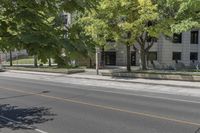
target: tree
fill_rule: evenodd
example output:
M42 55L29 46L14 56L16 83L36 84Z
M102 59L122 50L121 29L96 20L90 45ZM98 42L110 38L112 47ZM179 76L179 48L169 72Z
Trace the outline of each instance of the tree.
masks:
M138 40L139 36L143 36L140 34L145 33L147 29L144 28L148 22L152 20L157 18L157 13L154 11L156 7L154 7L150 2L146 2L149 4L135 0L134 1L122 0L101 0L100 4L97 8L97 10L92 12L90 16L85 20L88 22L92 21L91 22L88 27L88 28L87 32L90 33L93 39L97 40L98 43L103 42L104 45L107 38L108 39L109 35L111 34L114 39L119 43L121 44L121 43L126 45L127 53L127 70L131 72L130 55L130 47L135 44ZM145 49L144 43L146 42L139 42L141 48ZM102 34L104 36L98 36L99 34L101 35ZM143 51L141 55L145 53ZM146 56L142 56L144 60L144 58ZM151 17L147 16L150 15ZM145 13L145 15L142 14Z
M169 0L163 0L161 1L157 0L158 8L161 13L162 16L165 17L170 18L173 20L171 24L171 31L174 33L181 33L181 32L190 30L194 28L199 28L200 26L200 11L199 7L200 5L200 1L196 0L181 0L177 1Z
M69 33L69 37L72 42L70 43L74 44L74 51L71 53L75 59L86 58L88 58L89 56L90 59L94 57L95 49L95 44L96 44L89 35L85 34L84 30L84 26L83 23L80 22L78 18L72 23L72 26Z
M11 1L3 1L1 2L1 6L3 9L2 15L1 22L6 22L8 26L7 30L4 31L10 36L1 36L2 40L1 39L1 44L5 44L4 48L8 47L10 43L11 46L15 48L19 48L16 44L20 44L20 48L27 49L28 52L32 55L38 55L38 58L42 60L46 60L46 55L48 55L49 51L56 50L52 47L56 47L57 44L54 44L59 41L56 38L56 31L52 26L52 18L56 13L57 9L56 8L52 8L53 6L53 2L35 1L36 0L30 1L24 1L20 0L15 2ZM18 38L16 39L11 44L10 42L10 38L14 38L12 37ZM56 42L52 45L53 43L51 42Z
M142 70L146 70L147 68L147 55L150 49L153 45L156 40L156 37L157 39L163 30L164 32L166 31L162 28L166 28L160 25L163 25L162 20L159 19L159 15L158 13L157 6L150 0L138 0L139 3L138 8L138 17L135 21L135 24L134 29L137 35L136 34L135 40L136 40L139 47L134 47L139 50L141 61L141 66Z
M108 40L110 37L109 27L105 21L101 19L103 17L98 13L94 10L93 10L85 13L83 17L80 19L79 20L80 25L84 25L85 34L91 37L96 45L96 47L97 47L101 49L102 58L101 56L101 64L103 68L104 66L104 51L105 47L108 42ZM96 9L99 10L99 8Z
M7 49L12 46L12 48L18 48L17 44L21 44L19 48L26 49L30 55L37 55L39 59L43 61L41 62L46 62L48 58L58 54L62 49L66 47L66 43L71 38L63 38L63 29L59 27L55 26L55 21L58 16L60 16L60 13L64 11L71 13L77 11L84 11L84 10L92 7L96 4L96 0L89 0L85 1L75 0L71 1L55 0L49 0L47 1L39 0L23 1L25 0L11 1L3 0L0 4L1 11L0 15L0 27L4 29L1 30L0 39L1 49ZM15 38L19 39L10 43L11 38Z
M96 43L98 47L102 48L102 59L104 59L104 48L110 41L113 42L122 43L126 45L127 47L127 70L130 71L130 47L133 43L132 37L130 37L135 35L131 33L130 25L132 24L133 20L135 14L132 13L130 9L130 5L134 7L135 2L130 2L129 9L126 9L126 3L123 3L123 1L117 0L101 0L99 5L94 9L96 10L88 11L85 16L81 18L81 21L84 22L86 34L90 35ZM125 18L125 13L129 14ZM123 16L124 20L122 21ZM104 60L101 61L104 62Z
M98 24L101 23L109 29L111 33L115 35L115 40L126 45L127 49L127 70L130 71L130 46L133 46L140 53L141 63L141 67L143 70L147 69L147 56L149 51L160 36L172 36L176 31L176 33L188 30L192 28L199 27L199 16L198 18L200 12L198 7L200 1L190 0L181 0L177 1L171 0L131 0L133 1L125 0L101 0L96 12L94 16L90 15L90 19L98 20ZM97 34L99 32L96 30L92 31L89 31L93 34Z
M175 33L180 33L184 31L190 30L194 28L199 28L200 26L200 18L198 17L200 12L199 8L200 2L200 1L192 0L181 0L177 1L171 0L138 0L140 5L139 6L139 16L140 16L138 20L136 20L136 24L138 23L137 27L141 27L138 30L139 36L136 38L137 42L140 46L140 49L139 47L141 57L142 69L147 69L146 62L146 58L148 53L150 49L154 44L157 38L161 36L172 36L174 32Z
M12 60L12 51L16 50L14 49L18 49L18 50L22 47L19 42L19 37L18 39L17 33L16 31L17 27L16 23L13 22L9 19L8 18L5 14L5 10L6 11L4 6L1 6L5 4L2 1L0 8L3 11L1 12L0 13L0 51L7 52L11 53L10 54L10 66L12 66L13 65Z

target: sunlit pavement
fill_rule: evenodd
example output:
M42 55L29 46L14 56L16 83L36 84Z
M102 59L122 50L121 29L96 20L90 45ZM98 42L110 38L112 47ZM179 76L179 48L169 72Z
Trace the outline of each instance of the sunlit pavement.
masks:
M61 75L44 75L12 73L8 73L0 74L0 113L0 132L5 133L78 133L195 133L200 126L200 107L199 90L194 88L189 89L185 88L159 85L151 85L143 84L125 83L110 81L103 81L84 79L72 78ZM176 94L174 90L178 90ZM146 88L150 91L145 91Z

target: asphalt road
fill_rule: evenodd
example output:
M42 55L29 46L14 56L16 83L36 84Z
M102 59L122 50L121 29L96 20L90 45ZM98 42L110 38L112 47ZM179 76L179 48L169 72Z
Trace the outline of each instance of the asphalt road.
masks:
M128 91L122 91L104 87L86 86L60 83L58 84L51 82L36 80L20 79L16 78L0 77L0 132L5 133L200 133L197 128L200 128L200 99L196 97L182 96L178 96L166 94L150 94L146 92Z

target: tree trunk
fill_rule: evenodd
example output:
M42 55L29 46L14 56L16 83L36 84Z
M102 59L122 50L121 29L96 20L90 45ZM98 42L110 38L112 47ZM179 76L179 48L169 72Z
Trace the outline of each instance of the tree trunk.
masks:
M38 67L38 59L36 55L34 57L34 67Z
M10 66L13 66L13 60L12 55L12 51L10 49L9 53L10 51Z
M49 67L53 66L52 65L51 58L48 59L49 63Z
M142 70L147 70L147 58L146 60L147 56L146 57L147 53L145 51L145 49L141 48L140 57L141 55L141 62Z
M131 58L130 53L131 55L130 49L130 45L128 45L126 46L127 52L127 71L130 72L131 70Z
M105 51L104 46L102 46L101 53L101 67L104 68L105 66Z
M90 63L89 62L89 67L92 68L92 59L90 57L89 61Z

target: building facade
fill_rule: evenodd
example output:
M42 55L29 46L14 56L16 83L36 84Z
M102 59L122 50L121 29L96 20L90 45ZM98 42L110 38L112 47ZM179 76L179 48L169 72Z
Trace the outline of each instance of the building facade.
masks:
M168 38L164 36L161 36L153 46L150 50L148 57L148 63L154 61L152 62L158 63L161 65L168 65L168 66L172 65L172 66L177 63L182 63L186 66L190 66L190 65L199 63L200 61L200 33L199 35L200 30L194 30L186 32L179 34L174 34L173 39ZM119 45L114 48L108 49L105 53L105 65L121 66L125 66L126 64L126 49L125 45ZM138 52L134 50L133 46L131 49L131 62L132 66L136 66L140 64L140 56Z

